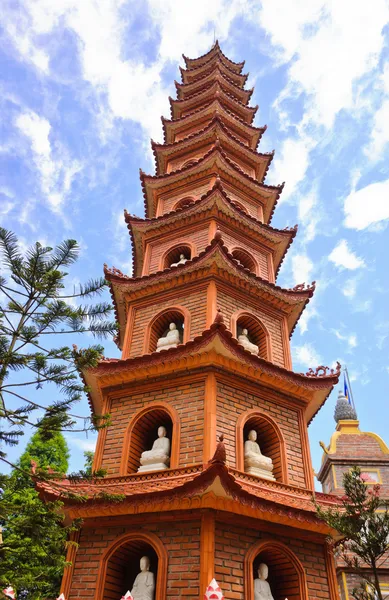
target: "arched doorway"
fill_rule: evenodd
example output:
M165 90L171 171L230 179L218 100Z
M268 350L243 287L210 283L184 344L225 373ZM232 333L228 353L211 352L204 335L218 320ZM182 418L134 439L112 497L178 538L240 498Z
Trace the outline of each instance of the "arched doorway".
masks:
M140 559L146 555L150 561L150 572L154 574L155 588L155 600L164 600L166 596L167 561L167 553L160 539L153 534L146 532L132 532L123 535L113 542L103 555L100 567L95 600L119 600L127 591L132 589L135 579L140 570Z
M248 338L250 342L258 346L258 356L270 361L272 361L270 337L268 331L259 319L251 313L244 311L240 311L231 317L231 332L237 339L245 328L248 332Z
M180 424L177 411L167 403L160 402L150 404L136 413L129 424L124 439L120 473L124 475L137 472L140 465L140 458L143 451L151 449L154 442L157 438L159 426L165 427L167 436L171 442L170 464L170 468L174 468L178 467L179 459L180 435Z
M231 253L234 258L239 261L240 264L245 268L249 269L253 273L258 274L258 269L257 264L255 260L249 252L241 248L234 248Z
M281 431L277 424L270 416L255 409L243 413L238 419L236 431L236 466L238 470L244 471L244 443L248 438L248 434L251 429L257 431L257 441L263 455L272 459L273 465L273 474L276 480L282 483L288 484L288 476L287 459L285 441Z
M259 542L249 549L245 558L245 600L254 600L254 579L258 577L257 571L260 564L263 563L267 565L269 570L268 580L274 600L308 600L307 584L304 570L300 562L293 552L283 543L270 540Z

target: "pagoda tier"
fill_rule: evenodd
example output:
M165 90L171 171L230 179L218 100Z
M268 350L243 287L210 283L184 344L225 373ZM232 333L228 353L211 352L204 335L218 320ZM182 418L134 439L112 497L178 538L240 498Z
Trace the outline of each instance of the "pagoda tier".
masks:
M191 114L202 107L210 103L214 98L218 98L221 104L226 107L229 111L242 121L251 125L259 107L249 107L244 104L225 91L217 80L213 84L187 99L181 100L176 100L169 98L171 109L171 117L173 121Z
M232 82L239 88L243 88L248 78L248 74L239 74L229 68L216 56L214 56L201 66L193 69L185 69L180 66L180 71L183 84L191 84L199 81L207 77L213 71L217 68Z
M189 258L204 250L218 228L221 232L230 253L239 260L243 266L252 267L253 272L265 279L274 282L286 252L296 235L297 228L279 230L260 222L229 198L219 179L213 187L196 202L189 200L184 202L173 211L155 219L144 219L128 214L125 210L125 218L132 239L133 275L137 277L164 269L180 257L181 250ZM184 241L180 248L176 246L177 235ZM173 255L168 252L173 246ZM186 241L188 247L182 248Z
M119 326L117 342L123 353L120 359L101 358L96 367L82 370L93 415L109 415L110 425L99 431L93 468L107 470L103 480L74 481L66 479L40 484L40 494L49 500L62 498L66 519L82 518L78 552L71 546L61 591L67 599L117 600L131 589L135 600L201 600L210 581L216 578L226 600L255 600L254 583L261 562L269 567L268 583L274 600L338 600L333 557L326 542L330 529L318 519L311 499L314 487L307 428L338 380L340 365L335 370L320 366L305 373L293 373L289 339L314 290L314 285L284 289L275 284L278 271L298 228L279 230L268 225L283 187L263 183L273 155L255 152L265 128L252 126L256 109L247 105L253 92L243 89L248 75L242 75L243 64L227 59L216 42L208 53L196 59L186 58L176 100L171 99L172 120L163 119L165 144L152 143L157 175L141 173L146 219L124 213L134 251L132 277L105 266L104 273L110 287ZM330 496L318 495L316 499L328 508L333 501ZM147 581L150 587L138 594L138 582ZM138 577L140 558L149 568Z
M144 197L146 217L151 218L171 211L183 198L190 197L196 200L213 187L218 177L221 179L224 189L231 199L244 207L247 211L266 223L270 222L276 203L283 189L283 184L276 186L263 184L247 174L228 157L222 149L218 140L209 151L195 162L185 165L171 173L155 176L147 175L141 171L140 175Z
M262 332L258 331L258 336L254 336L260 346L268 339L269 351L262 354L282 366L291 366L288 340L301 314L313 293L314 287L297 286L291 290L285 290L261 278L240 263L226 248L219 232L219 236L197 256L181 265L141 277L127 277L117 270L105 268L105 277L109 282L121 334L119 342L121 348L125 338L138 339L140 344L133 343L122 351L125 355L134 356L151 350L145 337L141 337L150 313L158 314L168 303L172 306L178 304L183 312L191 310L193 325L190 329L188 322L185 326L185 339L188 340L200 334L204 327L211 324L216 314L215 305L223 307L223 316L231 325L232 332L236 335L237 319L241 311L249 311L253 320L252 330L256 319L262 322ZM130 303L134 310L130 320L126 308ZM190 290L196 282L201 285L201 289ZM148 297L151 305L146 308L145 302ZM134 306L140 302L141 306L138 311ZM174 298L170 292L175 289ZM229 287L224 288L227 280Z
M275 152L262 154L255 151L250 148L232 134L222 120L219 115L215 115L205 128L183 139L171 144L159 144L152 141L152 146L155 158L157 175L172 172L183 165L183 160L197 160L205 155L215 144L218 139L221 148L229 158L247 174L262 183L265 177Z
M193 81L192 83L181 83L174 81L177 92L177 96L179 100L188 99L193 96L210 87L214 82L218 82L221 87L226 93L231 95L236 98L236 100L246 105L250 99L254 89L246 90L235 81L235 83L223 70L221 66L218 63L217 66L209 72L209 74L197 81Z
M210 60L217 57L217 59L233 72L240 74L244 66L245 61L238 63L233 61L226 56L225 56L220 47L220 46L217 40L214 45L210 51L200 57L194 59L186 57L183 53L183 56L187 69L192 69L197 68L202 66Z
M255 150L263 134L267 127L254 127L246 123L240 119L225 106L223 105L220 96L214 98L211 102L189 115L178 120L170 120L162 117L164 132L164 139L165 143L171 143L179 141L186 138L204 128L212 121L215 116L218 116L234 137L241 141L244 144Z

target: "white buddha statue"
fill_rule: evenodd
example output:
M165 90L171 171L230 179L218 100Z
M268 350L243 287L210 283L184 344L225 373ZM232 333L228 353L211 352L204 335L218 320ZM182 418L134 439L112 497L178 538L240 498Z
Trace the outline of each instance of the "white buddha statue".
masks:
M166 436L167 432L165 426L160 426L158 429L158 437L154 442L151 450L145 451L141 454L140 462L141 466L138 468L138 472L162 470L169 468L170 462L170 441Z
M266 581L268 576L268 567L265 563L261 563L258 568L258 577L254 581L254 600L274 600L269 583Z
M187 259L186 259L184 254L180 254L179 261L170 265L170 267L174 267L179 265L184 264L187 262Z
M248 329L244 328L241 333L238 337L238 341L240 345L241 345L252 354L258 355L259 347L256 345L250 342L248 336Z
M140 560L140 573L136 576L133 587L131 591L131 594L134 600L154 600L155 586L155 580L154 573L150 572L150 560L147 556L143 556Z
M263 455L257 442L257 432L254 430L249 430L248 439L244 445L244 468L246 473L270 480L275 480L273 473L273 466L272 459Z
M156 351L159 352L166 349L178 347L176 346L180 343L180 339L179 332L175 323L170 323L169 330L166 335L158 339Z

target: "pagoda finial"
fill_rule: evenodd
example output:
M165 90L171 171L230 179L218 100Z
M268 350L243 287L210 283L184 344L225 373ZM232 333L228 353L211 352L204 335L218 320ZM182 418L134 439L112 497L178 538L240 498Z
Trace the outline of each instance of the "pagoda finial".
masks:
M217 313L214 320L214 323L220 324L224 324L224 319L220 308L218 308L217 311Z
M221 233L220 229L217 229L215 233L214 238L217 242L218 241L222 240L222 231Z
M225 464L226 462L226 451L224 443L224 435L222 434L218 437L218 441L214 455L210 461L210 463L218 463Z
M357 414L355 409L341 390L339 390L338 397L335 408L334 417L337 424L341 420L357 420Z

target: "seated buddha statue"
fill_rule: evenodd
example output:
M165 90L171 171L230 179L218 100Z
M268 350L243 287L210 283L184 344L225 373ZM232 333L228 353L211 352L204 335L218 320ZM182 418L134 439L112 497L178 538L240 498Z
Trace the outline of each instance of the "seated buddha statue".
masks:
M254 581L254 600L274 600L269 583L266 581L268 576L268 567L265 563L261 563L258 568L258 577Z
M241 345L252 354L258 355L259 347L251 342L250 341L248 337L248 329L244 328L241 333L238 337L238 341L240 345Z
M140 573L136 576L131 593L133 600L154 600L155 586L155 579L154 574L150 570L150 560L148 556L143 556L140 560Z
M184 254L180 254L179 261L170 265L170 267L174 267L179 265L184 264L187 262L187 259L186 259Z
M275 480L273 473L273 466L272 459L263 455L257 442L257 432L254 430L249 430L248 439L244 445L244 469L246 473L270 480Z
M159 338L157 342L157 346L156 351L159 352L163 350L171 348L175 348L180 343L180 339L179 332L175 323L170 323L169 330L166 335Z
M140 462L141 466L138 468L138 472L162 470L169 468L170 462L170 441L166 436L167 432L165 426L160 426L158 429L158 437L154 442L151 450L144 451L141 455Z

